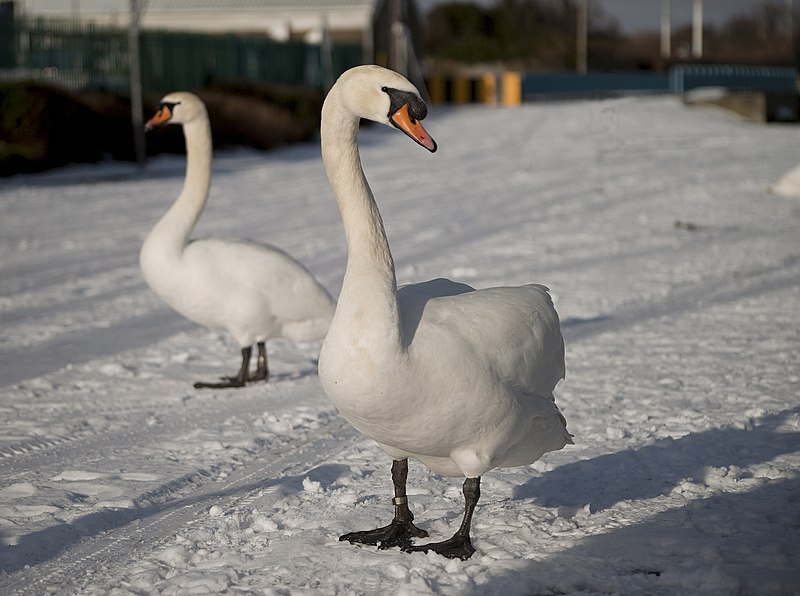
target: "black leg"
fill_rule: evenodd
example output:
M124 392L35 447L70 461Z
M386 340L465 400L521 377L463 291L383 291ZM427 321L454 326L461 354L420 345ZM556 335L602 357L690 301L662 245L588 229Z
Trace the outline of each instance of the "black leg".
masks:
M457 558L465 560L472 556L475 550L471 543L469 534L474 510L480 497L480 477L466 479L463 486L463 492L465 499L465 513L460 527L453 537L442 542L425 544L416 546L404 546L403 550L407 552L424 552L433 551L447 558Z
M235 377L223 377L223 382L214 383L200 382L196 382L194 385L195 388L228 388L243 387L248 379L249 363L252 352L252 346L247 346L241 350L242 358L242 363L239 371Z
M393 460L392 469L392 478L394 486L394 494L393 503L395 507L394 518L389 525L372 530L348 533L340 537L339 540L372 545L377 545L381 550L395 546L410 546L412 537L427 537L428 533L412 524L414 517L409 508L406 493L406 484L408 469L408 459Z
M267 380L269 375L267 356L265 342L257 342L258 353L257 360L257 370L249 377L249 381L253 382L263 380Z

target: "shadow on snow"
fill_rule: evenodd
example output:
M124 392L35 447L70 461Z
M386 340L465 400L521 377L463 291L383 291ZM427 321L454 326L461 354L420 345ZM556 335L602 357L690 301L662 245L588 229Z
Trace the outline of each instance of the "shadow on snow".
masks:
M561 466L516 488L513 495L518 499L534 499L543 506L575 509L589 506L592 513L610 508L621 501L647 499L671 493L681 480L690 478L701 481L706 475L708 468L745 467L749 465L771 460L780 455L800 450L800 432L782 432L776 429L786 420L800 411L799 407L760 419L750 428L743 429L730 427L710 429L700 433L692 433L678 439L666 438L644 447L603 455Z
M796 546L800 537L800 477L767 480L758 489L742 493L724 493L687 502L681 507L660 513L649 519L621 527L606 527L602 533L583 538L576 544L569 538L571 546L539 560L513 562L513 569L491 575L486 581L463 592L469 596L492 594L522 595L579 593L656 594L794 594L800 584L800 551ZM551 539L556 542L566 538L555 536ZM624 510L620 519L624 524Z

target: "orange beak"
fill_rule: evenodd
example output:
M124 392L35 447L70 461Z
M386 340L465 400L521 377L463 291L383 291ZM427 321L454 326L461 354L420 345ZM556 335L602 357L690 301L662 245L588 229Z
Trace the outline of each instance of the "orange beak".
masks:
M427 149L431 152L437 151L437 145L433 138L429 135L422 125L421 122L411 117L408 110L409 108L408 104L404 104L393 113L390 117L392 124L401 130L416 142Z
M158 126L165 124L171 119L172 115L170 107L165 104L161 106L153 117L145 123L145 131L148 131Z

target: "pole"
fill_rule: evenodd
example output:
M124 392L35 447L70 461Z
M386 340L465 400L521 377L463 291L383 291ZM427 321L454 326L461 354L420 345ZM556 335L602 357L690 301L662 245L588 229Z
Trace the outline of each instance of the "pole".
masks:
M332 45L327 15L323 16L323 33L321 47L321 56L322 78L323 87L326 94L334 84L333 76Z
M407 46L407 36L402 0L390 0L389 7L389 68L394 70L405 76L408 74Z
M130 8L131 16L128 39L131 119L136 163L143 168L145 158L144 143L144 133L141 78L139 48L139 29L141 9L139 0L131 0Z
M671 11L670 0L661 0L661 54L663 58L668 59L671 57Z
M367 24L362 35L362 62L365 64L376 64L376 58L374 48L375 44L374 40L375 22L375 10L373 6L370 12Z
M703 0L693 0L693 17L692 40L692 54L694 58L701 58L703 54Z
M588 0L579 0L577 7L577 24L576 47L576 71L580 74L586 74L588 69Z

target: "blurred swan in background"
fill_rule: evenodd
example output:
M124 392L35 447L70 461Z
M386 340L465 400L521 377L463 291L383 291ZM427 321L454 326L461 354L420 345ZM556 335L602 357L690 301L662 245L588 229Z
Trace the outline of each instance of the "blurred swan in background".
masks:
M177 92L164 97L155 116L146 123L146 130L165 124L181 124L185 138L187 164L184 184L180 195L147 236L140 251L140 266L147 284L170 306L188 319L210 328L228 330L241 347L242 363L234 377L223 377L221 382L197 382L195 388L216 388L241 387L250 381L267 380L269 373L265 340L282 337L297 341L321 340L327 331L335 308L335 300L304 266L278 248L249 241L217 238L187 240L207 203L211 178L212 138L207 110L201 99L191 93ZM258 350L256 371L250 375L249 366L254 342Z

